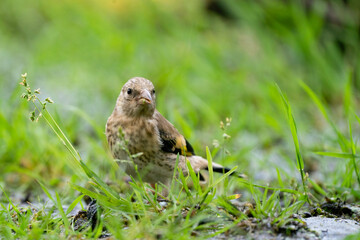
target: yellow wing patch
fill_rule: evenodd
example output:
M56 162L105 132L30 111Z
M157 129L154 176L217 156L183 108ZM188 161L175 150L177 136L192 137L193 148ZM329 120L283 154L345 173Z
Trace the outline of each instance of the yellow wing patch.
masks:
M180 135L176 139L176 144L174 148L176 148L173 150L178 149L180 149L181 155L186 156L192 156L192 153L187 150L187 145L184 137Z

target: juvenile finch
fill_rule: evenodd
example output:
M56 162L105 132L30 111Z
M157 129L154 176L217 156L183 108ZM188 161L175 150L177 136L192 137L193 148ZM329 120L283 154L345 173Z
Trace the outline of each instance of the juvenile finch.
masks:
M123 87L117 100L115 107L106 124L106 135L108 143L114 158L119 160L120 167L124 169L127 174L137 179L135 167L137 164L137 169L140 174L143 181L153 184L160 182L166 185L170 183L176 163L177 156L179 153L179 161L178 165L186 176L189 173L186 165L186 159L188 159L193 169L197 173L208 168L208 161L201 157L196 155L193 148L190 144L178 131L175 127L156 110L156 98L154 85L149 80L140 77L136 77L127 81ZM229 169L213 162L213 168L214 172L228 172Z

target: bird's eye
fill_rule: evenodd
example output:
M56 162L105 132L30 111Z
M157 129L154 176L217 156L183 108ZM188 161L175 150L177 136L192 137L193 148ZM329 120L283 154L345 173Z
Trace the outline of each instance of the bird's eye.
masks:
M132 94L132 89L130 88L127 89L127 94L130 94L128 95Z
M152 92L152 94L155 94L155 89L153 89Z

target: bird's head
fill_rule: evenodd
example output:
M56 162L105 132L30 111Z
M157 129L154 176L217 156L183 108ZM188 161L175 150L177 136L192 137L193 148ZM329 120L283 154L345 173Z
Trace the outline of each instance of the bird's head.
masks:
M117 100L116 106L116 110L129 117L151 117L154 113L156 106L155 99L156 101L155 90L154 86L151 81L141 77L134 77L127 81L124 85Z

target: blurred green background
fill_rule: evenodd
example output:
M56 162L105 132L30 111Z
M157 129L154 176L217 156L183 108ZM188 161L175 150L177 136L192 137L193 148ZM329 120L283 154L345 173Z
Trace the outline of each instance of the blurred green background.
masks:
M225 0L170 1L160 0L149 1L113 0L41 1L1 0L0 9L0 183L10 189L14 187L24 191L35 188L34 179L40 178L54 187L60 187L78 179L65 160L71 157L42 119L37 124L27 120L32 107L20 98L23 89L19 85L21 74L27 72L30 85L34 88L41 88L43 98L50 96L56 103L48 107L89 166L105 178L118 173L112 168L104 133L105 124L123 84L131 77L141 76L152 80L157 89L157 104L159 111L173 123L194 146L198 154L205 156L205 146L209 146L215 155L215 161L231 166L238 165L241 170L259 182L266 182L275 179L277 167L285 179L299 178L291 135L282 103L274 83L278 84L289 99L296 120L307 172L316 180L330 184L339 183L346 170L342 161L314 156L313 151L339 151L337 137L316 106L299 84L300 79L310 86L328 109L330 117L346 136L348 130L347 105L358 112L360 83L359 74L360 2L355 0L341 1L247 1ZM232 121L226 132L232 138L224 143L219 122L230 116ZM351 87L353 94L348 100L345 93L347 84ZM214 138L221 143L219 152L213 145ZM356 124L353 135L357 137L359 128ZM232 155L220 154L226 148ZM335 169L340 174L329 177ZM74 191L66 187L64 191Z

